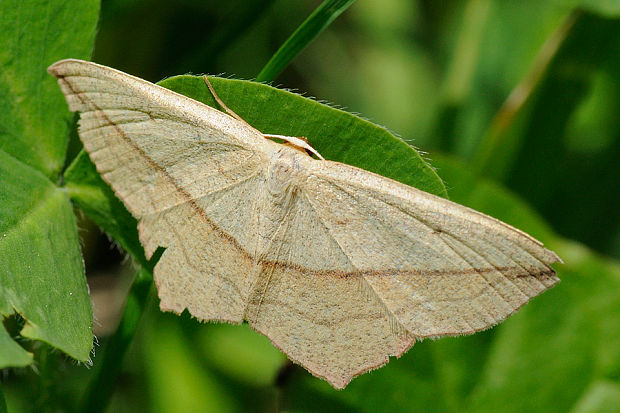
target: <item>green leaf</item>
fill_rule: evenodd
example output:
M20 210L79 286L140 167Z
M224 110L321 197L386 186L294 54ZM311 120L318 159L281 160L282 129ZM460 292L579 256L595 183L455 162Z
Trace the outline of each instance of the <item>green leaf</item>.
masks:
M111 236L144 267L150 268L139 240L137 228L137 220L130 214L122 203L114 194L111 188L105 183L97 172L88 155L85 151L81 151L65 172L64 176L67 189L71 198L88 216Z
M59 59L69 57L88 58L93 42L99 8L97 0L52 2L41 0L3 0L0 4L0 136L0 255L3 261L0 270L0 312L4 317L17 312L26 320L20 335L44 341L81 361L88 361L92 344L92 318L73 210L66 192L53 185L64 163L71 116L55 81L46 71L47 66ZM0 330L0 367L25 365L30 362L32 356L10 339L3 326Z
M329 158L357 165L439 195L447 196L443 184L432 168L426 163L414 149L384 129L358 117L289 92L252 82L213 78L212 82L221 98L234 110L251 124L267 133L308 137L311 144ZM138 239L135 220L114 196L111 190L99 176L86 154L82 152L67 170L65 176L67 188L73 200L96 222L108 233L116 238L123 247L144 264L144 253ZM252 378L240 371L248 364L239 360L226 368L210 359L218 369L241 381L263 384L274 378L282 356L276 351L270 352L251 350L243 346L240 350L248 360L262 360L262 374ZM181 76L165 80L162 85L211 105L216 105L202 78L189 76ZM261 340L253 332L251 338ZM222 353L222 347L215 347Z
M446 196L445 187L436 173L413 148L383 128L353 115L290 92L253 82L218 78L211 78L217 93L227 105L250 124L265 133L307 137L311 145L328 159L336 160L369 170L441 196ZM112 236L135 258L145 266L146 261L137 233L135 220L98 175L87 154L82 151L67 170L65 176L66 184L72 199L99 225ZM212 106L217 106L202 78L188 75L173 77L159 83L163 86Z
M272 57L261 71L256 78L257 81L271 81L289 64L300 51L304 48L356 0L325 0L295 31Z
M222 99L250 124L267 133L308 137L310 143L326 157L350 163L399 180L427 191L446 196L443 184L432 168L426 163L414 149L384 129L360 118L295 94L258 83L216 78L212 78L214 87ZM137 233L135 220L100 177L86 153L81 152L65 173L66 187L72 199L92 219L119 242L133 257L151 268L155 261L147 264ZM224 367L212 358L207 357L215 367L238 380L258 385L267 383L275 377L283 356L274 349L270 352L242 346L239 350L242 357ZM130 340L125 339L127 332L122 322L115 335L113 354L108 347L101 369L90 385L85 406L95 399L97 405L105 406L112 390L100 383L117 375L122 357L114 356L125 352ZM190 76L181 76L164 80L161 84L212 106L216 105L202 78ZM123 319L133 320L132 313L142 310L146 302L140 300L135 305L126 307ZM247 360L261 361L261 375L247 374ZM184 399L166 398L160 402L166 405L190 403ZM250 333L248 340L269 345L256 334ZM195 371L196 379L212 384L213 378L199 375ZM225 354L224 349L216 346L213 350Z
M50 178L54 179L63 166L67 146L68 128L71 115L66 110L66 104L55 80L45 71L48 65L63 58L88 58L91 52L99 9L99 0L69 0L60 2L43 0L3 0L0 4L0 98L0 148L17 159L37 169Z
M385 129L361 118L288 91L253 82L219 78L209 78L222 101L248 123L263 133L302 137L306 137L311 145L327 159L338 161L359 167L399 181L437 195L446 196L445 187L436 173L421 157L417 151ZM185 75L170 78L158 83L163 86L212 106L217 107L202 78Z
M0 242L0 255L2 262L0 269L0 313L5 316L17 312L27 321L21 332L22 336L47 342L80 361L87 361L92 347L92 313L85 280L82 259L80 252L75 217L66 192L56 187L41 173L0 150Z
M31 364L33 359L32 354L28 352L15 342L3 326L0 330L0 368L11 367L22 367Z

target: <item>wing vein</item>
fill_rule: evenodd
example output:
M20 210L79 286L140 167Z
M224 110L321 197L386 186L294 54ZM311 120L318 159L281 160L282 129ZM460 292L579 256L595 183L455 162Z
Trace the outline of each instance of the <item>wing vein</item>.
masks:
M392 207L396 209L415 220L423 226L432 231L436 230L433 227L406 210L376 197L372 196L372 193L368 194L370 198L381 203ZM403 234L407 237L417 242L421 242L430 249L434 251L437 256L442 256L448 259L431 243L422 238L415 239L408 233L404 231L399 231L399 233ZM359 198L345 187L330 181L325 181L342 191L352 198L356 200L358 205L365 205L361 202L359 202ZM380 214L373 215L384 224L386 223L386 219ZM448 245L451 250L453 248ZM468 265L471 265L467 262Z
M363 281L362 286L365 286L365 290L371 294L380 304L384 309L390 322L393 332L401 336L403 332L407 334L411 332L407 329L404 325L397 317L396 315L392 310L388 308L384 301L367 279L364 276L362 272L359 278ZM327 225L324 220L319 214L317 209L305 192L304 195L319 221L342 252L349 262L352 268L358 271L359 270L352 262L347 254L333 234L331 229Z

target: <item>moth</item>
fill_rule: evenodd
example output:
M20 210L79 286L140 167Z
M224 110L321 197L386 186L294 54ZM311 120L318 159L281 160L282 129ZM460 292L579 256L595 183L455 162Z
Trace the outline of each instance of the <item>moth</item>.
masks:
M180 313L186 309L197 319L241 323L245 320L291 359L336 388L344 388L354 377L388 362L390 356L400 356L419 339L470 334L497 324L534 297L559 282L550 264L561 259L531 236L487 215L359 168L310 156L306 149L318 154L300 138L288 138L286 144L273 141L232 113L227 114L192 99L108 67L71 58L54 64L47 70L56 77L71 111L80 111L79 136L100 174L139 222L139 236L148 258L160 247L166 248L153 272L163 310Z

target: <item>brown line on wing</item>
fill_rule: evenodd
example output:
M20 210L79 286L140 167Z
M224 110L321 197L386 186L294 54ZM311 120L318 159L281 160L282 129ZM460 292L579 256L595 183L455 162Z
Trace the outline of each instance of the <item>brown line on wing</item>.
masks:
M87 97L85 93L74 89L72 84L61 75L57 78L63 82L82 103L87 107L87 103L91 104L111 126L115 128L120 137L124 140L136 151L156 170L166 177L192 208L210 228L231 244L240 254L255 261L256 258L247 252L234 237L223 231L211 221L205 213L190 195L172 178L168 172L147 155L144 151L131 140L120 127L113 122L98 105ZM393 276L399 274L406 273L430 276L449 275L472 275L476 273L490 271L498 271L509 273L516 268L512 267L485 269L466 269L447 272L439 270L414 270L406 271L385 269L381 270L364 270L348 272L336 270L314 270L298 264L291 263L273 262L261 259L262 266L273 266L285 269L295 269L305 271L314 276L353 277L357 277L371 274L376 275ZM536 277L555 274L553 269L539 271L535 270L529 274Z
M228 241L242 254L253 259L241 246L236 239L221 230L207 217L205 213L190 195L181 187L177 183L168 172L147 155L144 150L135 144L125 133L119 126L114 123L96 103L88 98L85 93L74 89L72 84L64 79L64 76L59 76L59 80L64 81L66 86L81 100L85 107L88 107L87 102L100 112L102 117L109 123L109 125L114 127L121 138L136 151L156 170L166 177L174 187L182 196L199 216L215 231Z

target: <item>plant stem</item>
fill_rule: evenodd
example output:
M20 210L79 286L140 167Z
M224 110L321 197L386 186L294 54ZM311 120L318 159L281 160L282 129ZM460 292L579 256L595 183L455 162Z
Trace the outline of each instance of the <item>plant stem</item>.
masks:
M128 296L122 318L113 336L109 339L100 362L96 368L93 377L86 390L78 411L86 413L103 412L107 406L115 389L125 354L133 338L151 292L153 283L152 274L146 269L142 268L137 274Z
M271 81L287 66L300 51L304 48L334 20L356 0L325 0L294 32L275 53L257 76L255 81Z
M8 412L5 399L2 391L2 387L0 385L0 413L6 413Z
M506 143L509 132L519 115L524 112L534 93L546 74L551 63L563 44L578 18L583 14L580 10L573 10L547 39L540 49L533 63L525 75L512 91L502 106L495 115L477 151L472 163L473 168L482 175L499 179L507 164L504 156Z

